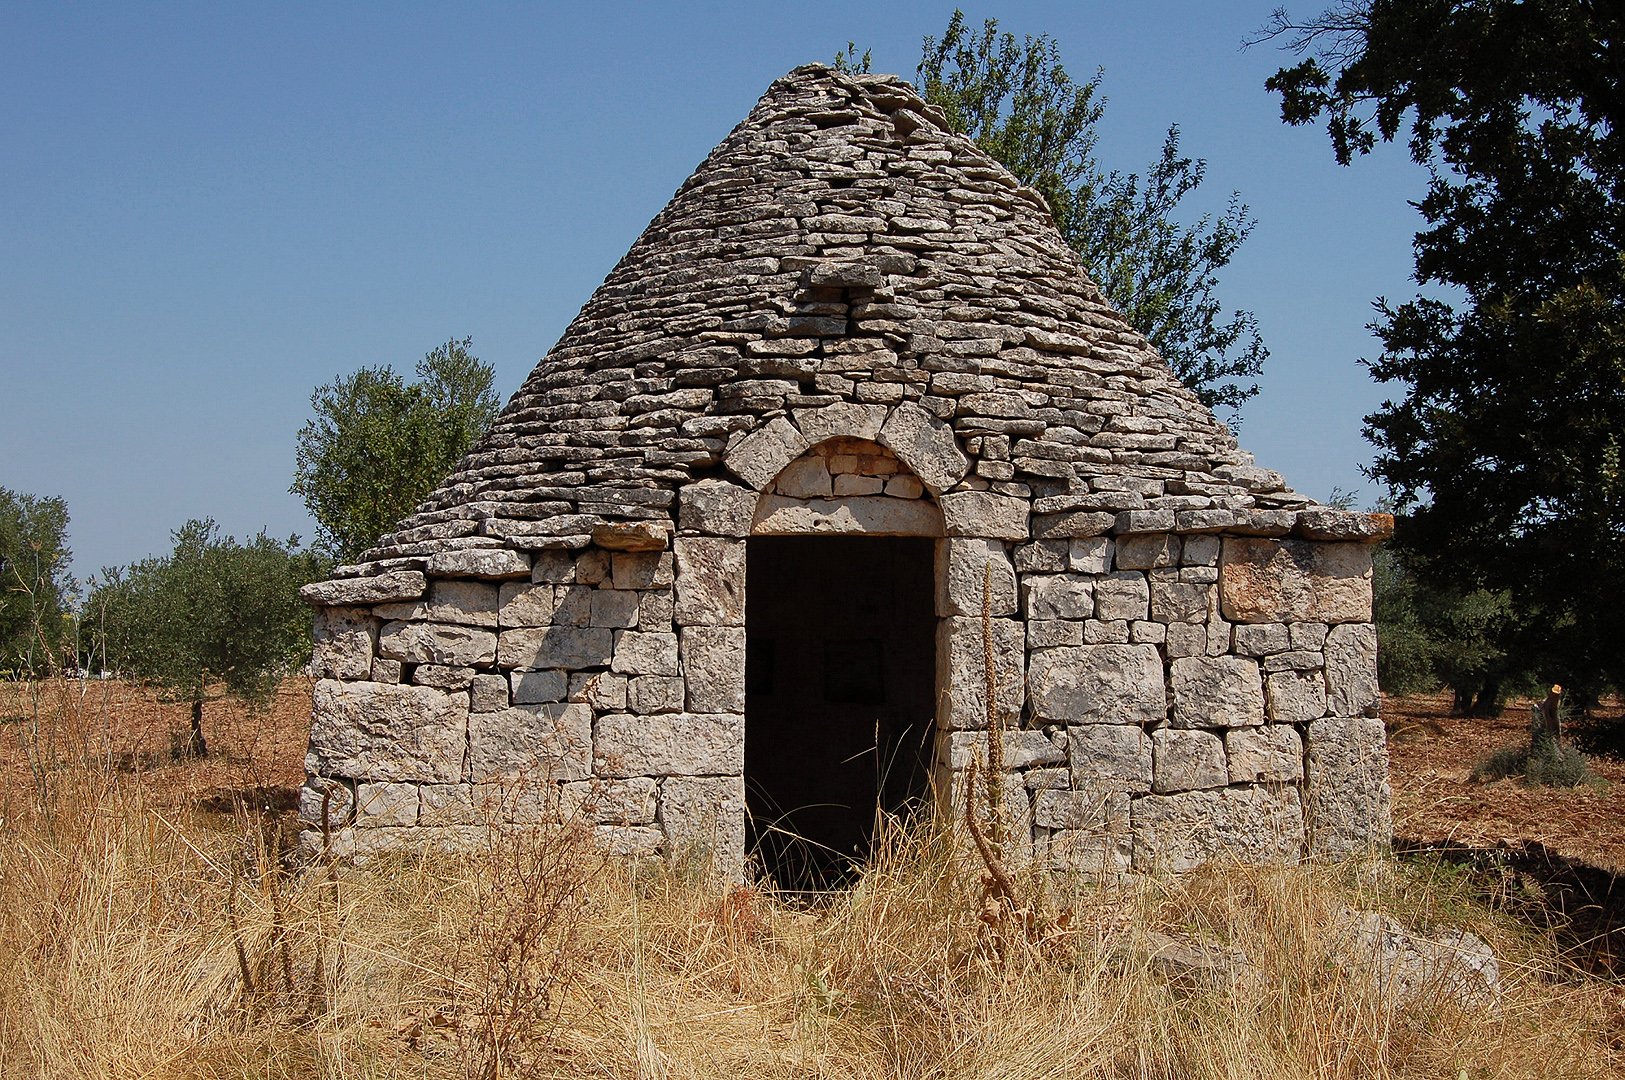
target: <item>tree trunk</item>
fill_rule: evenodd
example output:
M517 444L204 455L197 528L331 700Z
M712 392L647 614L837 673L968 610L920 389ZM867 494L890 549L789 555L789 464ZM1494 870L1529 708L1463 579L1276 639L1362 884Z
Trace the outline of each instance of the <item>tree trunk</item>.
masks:
M1495 717L1498 713L1498 706L1500 694L1500 678L1489 678L1479 690L1472 711L1472 715L1480 717Z
M188 756L194 758L202 758L207 756L207 749L202 729L202 707L203 703L201 695L194 699L191 705L191 733L188 741L187 752Z

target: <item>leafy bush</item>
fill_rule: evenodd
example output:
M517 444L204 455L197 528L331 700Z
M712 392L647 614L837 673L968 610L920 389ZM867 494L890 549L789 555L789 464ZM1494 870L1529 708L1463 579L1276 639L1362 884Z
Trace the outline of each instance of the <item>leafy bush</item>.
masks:
M1506 747L1492 753L1474 766L1470 778L1475 782L1485 782L1510 777L1518 777L1527 786L1571 787L1596 779L1584 754L1567 741L1537 736L1528 744Z

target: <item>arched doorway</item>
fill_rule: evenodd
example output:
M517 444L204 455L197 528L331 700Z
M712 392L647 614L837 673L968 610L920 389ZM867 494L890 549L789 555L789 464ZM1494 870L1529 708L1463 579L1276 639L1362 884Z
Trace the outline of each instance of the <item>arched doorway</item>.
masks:
M891 455L871 442L840 438L819 446L783 471L783 479L764 495L755 533L747 542L745 779L750 820L748 842L766 873L783 889L821 889L843 885L869 853L877 812L902 813L927 798L936 705L935 537L940 534L940 515ZM842 469L881 471L882 486L839 478L860 476ZM884 495L886 476L909 480L891 487L912 497ZM867 493L835 495L836 486ZM917 533L871 532L866 526Z

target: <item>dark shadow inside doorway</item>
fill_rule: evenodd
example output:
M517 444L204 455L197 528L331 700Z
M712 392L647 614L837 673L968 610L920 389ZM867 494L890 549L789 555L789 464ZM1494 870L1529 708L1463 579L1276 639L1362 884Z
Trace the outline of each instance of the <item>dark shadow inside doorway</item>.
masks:
M767 875L784 889L825 889L845 885L869 853L877 809L899 814L926 795L935 703L934 539L920 537L755 537L747 541L747 684L745 768L752 848Z

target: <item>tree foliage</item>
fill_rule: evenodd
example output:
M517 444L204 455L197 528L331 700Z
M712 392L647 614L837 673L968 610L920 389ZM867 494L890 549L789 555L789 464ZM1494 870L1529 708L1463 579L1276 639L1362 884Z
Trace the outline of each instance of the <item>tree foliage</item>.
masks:
M318 524L318 545L340 561L353 561L417 506L452 469L494 419L500 403L493 391L494 369L468 352L472 339L452 340L429 353L417 367L417 381L409 385L389 367L365 368L317 389L311 399L317 417L306 424L297 436L296 473L291 492L301 496Z
M1101 71L1085 83L1074 82L1062 66L1058 44L1046 34L1019 40L988 19L979 33L967 26L963 13L956 10L941 39L926 37L916 82L924 99L942 108L952 125L1046 198L1059 231L1077 252L1109 301L1156 347L1177 374L1209 407L1234 411L1259 391L1255 381L1268 354L1251 312L1235 311L1226 316L1217 298L1218 271L1227 265L1256 222L1235 192L1221 216L1204 215L1194 224L1181 224L1177 210L1205 178L1207 162L1181 155L1179 127L1169 127L1159 156L1142 174L1102 171L1094 154L1104 105Z
M112 670L147 681L192 706L192 753L204 753L200 711L212 684L222 684L227 694L255 705L271 698L284 675L306 663L311 651L310 611L297 595L302 585L326 575L327 565L317 553L299 549L297 536L281 543L262 532L244 545L221 535L213 520L191 520L174 532L172 553L104 571L104 580L93 589L82 612L82 631Z
M1404 395L1368 416L1366 434L1379 451L1372 473L1412 509L1404 544L1434 581L1462 590L1505 591L1520 617L1501 642L1503 650L1584 695L1625 679L1625 475L1621 471L1625 421L1625 215L1620 211L1625 172L1620 72L1625 69L1621 8L1575 0L1363 0L1343 4L1304 24L1279 13L1263 36L1281 38L1306 58L1269 79L1289 124L1325 121L1337 160L1347 163L1408 130L1410 155L1431 173L1414 244L1416 282L1444 290L1395 305L1379 299L1373 328L1385 348L1369 366L1375 379L1404 387Z
M69 517L65 501L58 497L40 497L0 488L0 670L38 674L48 670L68 636L66 610L74 588L69 572L71 555L66 546Z

